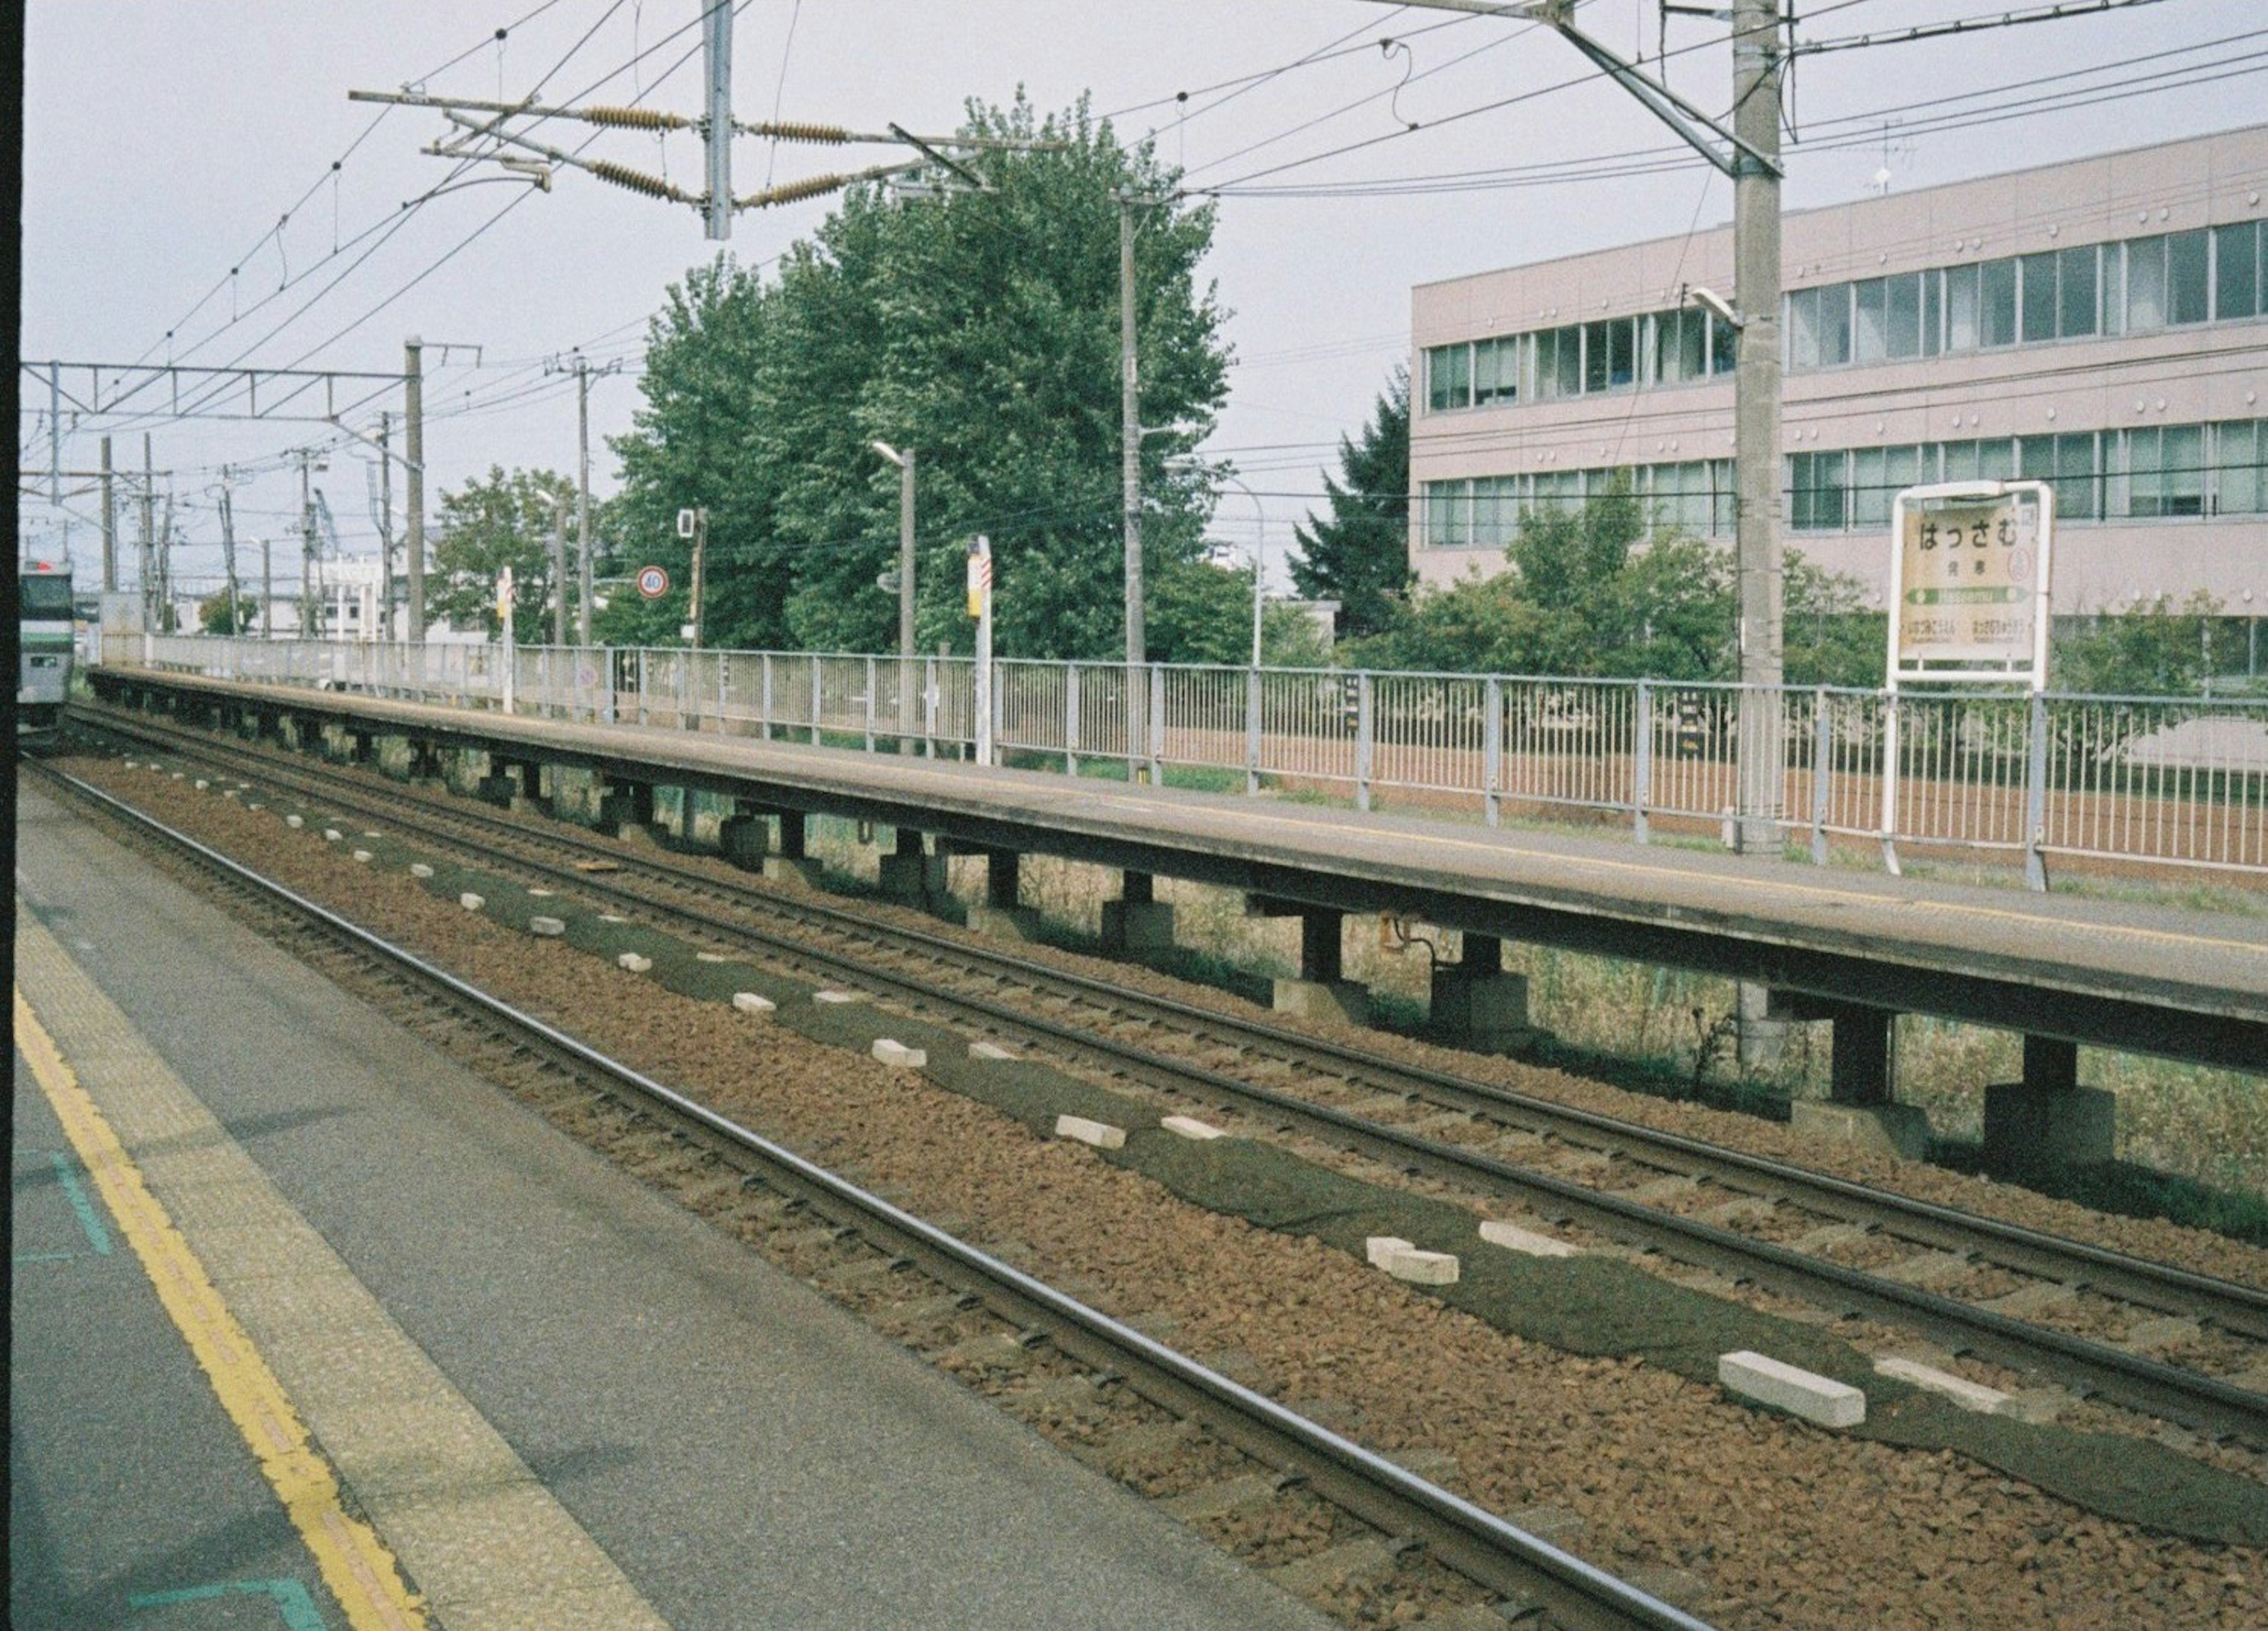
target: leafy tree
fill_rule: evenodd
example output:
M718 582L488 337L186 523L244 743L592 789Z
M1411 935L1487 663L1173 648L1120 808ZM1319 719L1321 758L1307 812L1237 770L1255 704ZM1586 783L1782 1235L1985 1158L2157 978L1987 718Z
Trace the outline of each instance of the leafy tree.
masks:
M1169 663L1241 666L1250 663L1253 574L1249 568L1229 568L1201 560L1172 562L1146 588L1145 631L1153 661ZM1321 667L1329 660L1322 631L1300 609L1278 601L1263 604L1262 661L1270 667Z
M1358 444L1341 435L1339 460L1344 482L1326 473L1324 480L1330 514L1294 529L1300 548L1290 563L1292 579L1304 596L1338 601L1336 632L1348 638L1376 634L1389 625L1394 608L1412 581L1408 562L1410 380L1406 369L1399 368L1381 396Z
M1887 614L1866 609L1864 586L1854 578L1819 567L1793 550L1784 556L1783 673L1790 685L1822 685L1872 689L1883 684L1887 651Z
M1101 657L1122 652L1117 193L1169 194L1175 178L1146 145L1128 151L1085 105L1043 120L1020 98L1008 108L972 106L965 133L1059 143L1046 151L983 151L967 160L990 190L899 198L875 186L853 189L814 235L787 252L772 280L725 259L690 271L652 323L641 406L630 433L614 441L623 475L619 535L625 549L685 579L686 550L673 530L679 507L709 506L708 630L716 644L881 651L895 646L896 604L874 581L896 558L898 474L869 446L876 439L916 452L918 501L917 631L922 648L968 649L973 635L962 607L964 541L981 530L993 545L998 649L1019 655ZM1197 272L1212 237L1212 211L1170 204L1138 212L1137 280L1144 418L1189 429L1143 444L1146 576L1161 585L1197 556L1212 478L1167 462L1204 436L1226 395L1225 314Z
M549 638L549 600L552 592L550 550L556 502L571 502L574 487L570 478L552 471L517 469L509 473L493 464L488 476L442 495L428 587L430 612L460 628L479 628L493 639L502 632L495 605L498 573L509 565L515 583L514 637L522 643L540 643Z
M1733 590L1729 557L1701 541L1664 533L1646 542L1644 510L1626 488L1600 495L1577 508L1524 512L1506 555L1512 570L1485 579L1476 575L1445 587L1423 587L1396 609L1386 631L1351 650L1351 660L1372 666L1577 676L1606 675L1704 679L1723 675L1733 640Z
M2051 638L2050 682L2059 690L2116 696L2171 697L2199 695L2213 670L2209 645L2221 605L2211 595L2200 590L2177 608L2166 594L2130 612L2095 616L2077 632Z
M243 633L257 621L260 611L260 602L257 597L239 589L232 599L228 591L225 589L199 601L197 611L200 627L204 633L231 637Z

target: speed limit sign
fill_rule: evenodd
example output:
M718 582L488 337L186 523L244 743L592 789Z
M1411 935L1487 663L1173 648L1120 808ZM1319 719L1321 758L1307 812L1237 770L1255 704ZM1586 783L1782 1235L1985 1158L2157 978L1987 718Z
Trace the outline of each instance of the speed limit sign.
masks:
M637 575L636 583L639 594L649 600L660 598L668 592L670 581L667 572L661 566L650 565L640 569Z

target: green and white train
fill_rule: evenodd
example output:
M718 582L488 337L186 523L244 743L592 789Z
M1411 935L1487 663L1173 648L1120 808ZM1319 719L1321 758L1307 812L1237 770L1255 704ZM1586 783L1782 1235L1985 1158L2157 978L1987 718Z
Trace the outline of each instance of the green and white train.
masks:
M59 734L63 710L69 693L74 656L74 611L72 576L70 567L34 561L18 565L19 679L15 718L18 748L39 748L51 745Z

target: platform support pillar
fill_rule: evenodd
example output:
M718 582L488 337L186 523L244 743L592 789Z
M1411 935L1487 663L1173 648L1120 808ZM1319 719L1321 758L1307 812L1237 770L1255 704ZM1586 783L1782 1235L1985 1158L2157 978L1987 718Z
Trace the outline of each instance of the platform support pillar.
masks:
M1528 985L1526 977L1504 972L1502 942L1497 936L1465 933L1460 962L1435 964L1432 970L1429 1031L1445 1044L1484 1052L1513 1054L1533 1044L1536 1034L1528 1022Z
M777 852L765 857L762 863L763 875L771 882L794 881L817 889L821 884L823 868L821 863L809 856L807 849L807 816L804 811L783 809L776 813L778 832Z
M1931 1133L1926 1113L1918 1107L1899 1103L1895 1100L1896 1012L1861 1005L1811 1000L1775 992L1770 1014L1773 1021L1824 1020L1830 1024L1830 1095L1825 1101L1798 1099L1791 1106L1791 1125L1799 1133L1908 1159L1920 1159L1927 1154Z
M902 826L895 830L894 852L880 858L879 886L883 897L909 905L923 906L944 894L946 858L928 852L922 832Z
M968 909L966 926L974 932L1003 939L1027 941L1035 939L1040 921L1039 912L1023 906L1020 900L1020 854L1014 850L990 849L982 852L986 865L985 901Z
M1988 1170L2006 1175L2029 1175L2058 1169L2108 1163L2116 1155L2116 1096L2109 1091L2079 1086L2076 1044L2058 1038L2028 1035L2023 1039L2023 1081L1987 1086L1984 1123L1984 1158Z
M1155 901L1153 875L1129 870L1123 875L1122 898L1101 904L1101 940L1103 949L1111 956L1133 958L1170 951L1174 948L1174 907Z
M718 831L719 847L725 860L735 867L753 871L762 871L770 846L770 823L765 816L753 809L747 800L736 800L733 813L720 823Z
M1301 925L1300 978L1274 980L1271 1007L1278 1012L1359 1026L1368 1024L1370 1004L1366 987L1344 978L1341 949L1344 914L1337 910L1248 896L1245 907L1248 916L1298 916Z

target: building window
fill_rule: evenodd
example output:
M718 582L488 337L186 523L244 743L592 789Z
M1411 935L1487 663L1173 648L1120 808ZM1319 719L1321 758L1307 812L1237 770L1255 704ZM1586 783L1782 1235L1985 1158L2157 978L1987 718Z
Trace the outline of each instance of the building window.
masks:
M2058 256L2059 283L2058 327L2058 336L2065 339L2095 335L2098 330L2098 248L2094 246L2062 250Z
M1791 492L1790 513L1793 529L1800 531L1841 530L1846 526L1847 455L1842 449L1830 452L1798 454L1791 461L1790 482Z
M2054 490L2058 520L2090 520L2102 514L2096 436L2091 432L2024 437L2021 441L2018 469L2022 479L2046 481Z
M2168 299L2169 325L2201 324L2209 319L2209 234L2204 228L2171 235L2168 240Z
M1466 548L1470 539L1470 483L1464 480L1427 482L1424 488L1423 535L1429 549Z
M1503 550L1512 542L1518 516L1518 477L1507 476L1476 478L1472 482L1472 525L1469 542L1472 547Z
M2252 317L2268 311L2268 302L2263 299L2262 223L2253 222L2213 229L2213 255L2215 274L2215 318L2223 321Z
M2126 515L2138 519L2194 516L2204 514L2203 426L2189 425L2133 431L2123 433Z
M1518 336L1508 336L1476 343L1473 348L1473 402L1477 406L1514 402L1518 398L1520 343Z
M2213 427L2216 472L2215 513L2252 514L2268 512L2268 476L2264 476L2264 464L2268 464L2268 421L2228 422Z
M1977 350L1981 339L1978 266L1970 265L1948 269L1943 274L1947 314L1947 350L1951 351Z
M1708 314L1697 308L1661 313L1656 319L1656 380L1664 384L1682 383L1705 378L1708 369L1707 337Z
M1987 348L2004 347L2016 343L2018 302L2016 265L2014 260L2004 259L1983 263L1979 268L1979 345Z
M1429 409L1433 411L1446 411L1471 406L1471 347L1466 343L1430 348L1425 353Z

